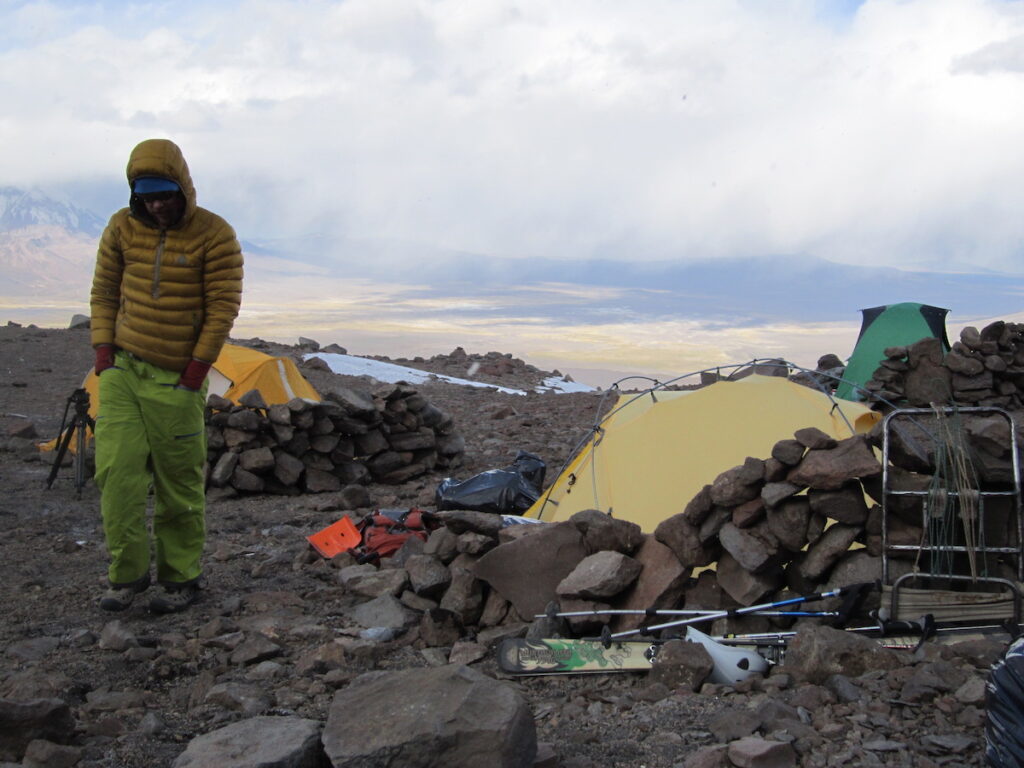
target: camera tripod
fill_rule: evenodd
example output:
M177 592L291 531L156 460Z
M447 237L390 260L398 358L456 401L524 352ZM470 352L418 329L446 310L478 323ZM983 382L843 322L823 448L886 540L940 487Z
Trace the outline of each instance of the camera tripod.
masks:
M51 487L59 470L72 439L75 439L74 481L79 498L86 481L86 429L94 429L95 423L88 413L90 401L88 392L83 388L77 388L68 398L62 418L58 448L48 477L46 488ZM74 405L74 411L71 421L67 424L68 410Z

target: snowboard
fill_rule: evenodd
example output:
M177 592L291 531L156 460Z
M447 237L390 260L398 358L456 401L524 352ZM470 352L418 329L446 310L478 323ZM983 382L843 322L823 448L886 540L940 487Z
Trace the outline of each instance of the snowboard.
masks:
M499 667L510 674L527 675L635 671L649 671L658 647L650 642L631 641L610 643L607 647L600 641L558 638L535 640L519 638L507 638L501 644L498 655Z
M559 674L628 671L649 671L653 665L662 642L592 640L561 638L531 639L511 638L504 641L498 652L499 666L504 670L516 675ZM688 626L686 639L703 645L715 664L708 680L714 683L734 685L755 673L763 673L769 668L770 661L752 647L727 646Z

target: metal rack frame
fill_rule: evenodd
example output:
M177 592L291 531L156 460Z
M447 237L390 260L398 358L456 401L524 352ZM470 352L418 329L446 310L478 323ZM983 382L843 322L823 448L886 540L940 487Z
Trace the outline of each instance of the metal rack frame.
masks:
M996 407L937 408L903 408L891 412L883 419L882 434L882 585L891 588L890 616L898 619L900 587L913 580L940 579L997 585L1008 590L1012 599L1014 621L1020 625L1022 599L1020 583L1024 581L1024 517L1022 513L1020 467L1014 419L1007 410ZM1012 474L1012 489L1002 491L974 489L978 496L977 530L983 531L985 526L985 499L996 497L1010 498L1016 533L1015 546L996 546L980 545L973 548L974 553L982 556L1006 554L1015 556L1017 583L1001 577L963 574L914 572L905 574L890 584L889 559L892 553L903 551L924 552L931 554L968 553L969 548L963 545L922 541L921 545L893 544L889 542L889 518L888 501L890 497L909 496L922 498L922 529L927 537L929 514L929 490L891 490L889 482L889 470L890 434L892 423L896 419L927 415L936 416L939 412L947 416L957 414L974 414L995 415L1006 419L1009 427ZM946 489L946 497L959 498L959 491ZM936 436L926 431L930 440L938 444Z

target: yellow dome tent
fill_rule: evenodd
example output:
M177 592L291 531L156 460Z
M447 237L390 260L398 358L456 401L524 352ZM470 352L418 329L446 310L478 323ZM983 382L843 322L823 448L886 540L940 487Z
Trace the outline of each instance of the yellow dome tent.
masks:
M525 515L551 522L565 520L583 509L597 509L637 524L650 533L664 519L680 512L704 485L713 481L721 472L743 463L747 457L768 458L775 443L806 427L816 427L840 440L869 430L880 417L863 404L841 401L841 405L824 393L776 376L753 375L734 381L721 381L698 390L676 391L654 389L638 394L623 394L595 430L587 444L581 448Z
M320 401L320 396L299 371L294 362L288 358L272 356L250 348L225 343L218 358L212 366L208 376L208 394L217 394L237 404L240 397L253 389L259 390L267 404L285 403L296 397L316 402ZM89 395L89 416L95 419L98 412L99 402L99 379L91 368L81 385ZM56 449L58 437L40 446L43 451ZM68 447L74 451L74 443Z
M320 396L299 371L294 362L288 358L271 356L250 348L226 344L212 367L210 375L209 393L220 395L236 403L241 396L254 389L259 390L267 404L285 403L296 397L316 402L320 401Z

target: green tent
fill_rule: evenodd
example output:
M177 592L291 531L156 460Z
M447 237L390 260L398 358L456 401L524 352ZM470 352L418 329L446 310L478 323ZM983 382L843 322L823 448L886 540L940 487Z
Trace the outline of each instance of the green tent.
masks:
M863 387L871 378L885 357L884 350L889 347L906 346L925 338L934 337L941 341L946 352L950 349L945 327L945 318L949 310L913 302L905 302L861 310L863 317L861 330L853 352L849 359L835 396L846 400L859 401L864 399Z

